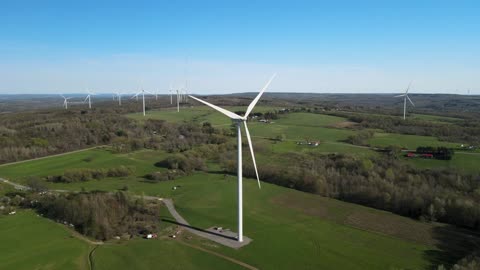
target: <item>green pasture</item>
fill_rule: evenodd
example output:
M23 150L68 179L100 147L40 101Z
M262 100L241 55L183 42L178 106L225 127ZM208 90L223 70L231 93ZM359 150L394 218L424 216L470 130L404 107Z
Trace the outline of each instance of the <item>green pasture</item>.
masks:
M37 216L33 211L21 211L14 215L0 216L0 269L23 269L27 270L36 269L88 269L88 262L87 257L91 246L85 242L72 236L72 232L64 226L47 219Z
M4 183L0 181L0 196L2 196L9 192L11 192L15 190L12 186Z
M456 152L451 160L438 160L434 159L412 158L404 158L405 162L415 165L416 167L428 169L441 168L455 169L458 170L471 173L478 173L480 170L479 166L480 162L480 153L474 153Z
M122 165L135 167L135 175L140 177L149 172L163 170L155 166L155 163L165 159L166 153L159 151L145 150L124 154L113 154L107 149L94 149L92 150L78 152L66 155L58 156L5 166L0 167L0 177L4 177L24 184L29 176L35 176L44 177L50 175L61 175L66 169L81 168L89 168L93 169L110 168L115 168Z
M176 269L180 270L201 269L230 269L234 270L239 269L245 269L243 267L216 256L180 244L172 240L167 239L155 240L135 239L123 244L116 244L100 246L95 252L94 259L95 269L103 269L107 270L114 269L136 269L140 270L161 269Z

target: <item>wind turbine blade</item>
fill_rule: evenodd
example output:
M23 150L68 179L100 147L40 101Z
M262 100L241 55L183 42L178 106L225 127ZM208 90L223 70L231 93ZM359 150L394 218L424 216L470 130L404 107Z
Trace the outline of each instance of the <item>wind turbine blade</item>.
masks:
M212 108L224 114L230 118L233 119L243 119L242 117L234 113L217 106L202 100L192 96L188 96Z
M254 167L257 179L257 184L258 182L259 189L261 189L261 185L260 183L259 176L256 164L255 156L254 154L253 147L250 134L248 128L246 121L242 121L244 122L245 130L249 147L251 154Z
M66 97L61 94L58 94L63 98L64 98Z
M415 106L411 99L410 99L408 95L406 95L407 98L412 105Z
M87 101L90 96L90 94L85 98L84 103Z
M245 116L245 118L247 118L262 95L263 93L268 87L274 78L275 78L276 74L275 72L263 88L256 97L251 103L248 107Z
M402 95L393 96L396 98L397 97L402 97L406 95L404 94L400 94Z
M406 90L405 95L407 94L411 86L412 82L410 82Z

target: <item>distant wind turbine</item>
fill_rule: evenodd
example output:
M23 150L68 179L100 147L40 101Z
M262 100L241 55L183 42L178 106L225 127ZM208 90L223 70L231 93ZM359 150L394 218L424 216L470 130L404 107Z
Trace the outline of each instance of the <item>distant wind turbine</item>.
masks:
M276 75L274 74L255 98L248 107L246 112L244 116L240 116L234 113L217 106L209 103L198 98L191 96L190 97L222 113L230 118L236 125L237 130L238 162L237 166L238 178L238 242L243 242L243 204L242 163L242 140L241 125L244 125L246 135L256 175L259 188L261 188L259 177L254 154L251 138L248 128L247 124L247 120L249 115L261 97L264 92L268 87Z
M415 106L411 99L409 98L408 93L409 90L411 86L411 81L407 88L404 94L398 95L394 97L404 97L404 111L403 118L405 121L406 117L406 103L408 98L408 101L413 105L411 106Z
M169 93L170 91L170 96L171 104L173 104L173 88L171 83L170 82Z
M181 111L179 110L180 106L180 98L179 100L180 96L180 92L177 88L176 92L177 96L177 100L176 98L177 102L177 112Z
M120 92L116 92L114 95L114 99L115 97L118 99L118 103L120 107L121 105L122 94Z
M68 98L64 96L61 94L59 95L64 99L63 106L65 109L68 109L68 100L72 98L70 97L68 97Z
M137 98L138 101L138 97L141 93L142 94L143 108L143 116L145 116L146 115L145 110L145 93L147 93L153 95L151 92L147 91L142 88L142 90L134 95L132 98Z
M87 90L87 97L85 98L84 103L88 100L89 108L90 110L91 108L91 96L95 95L97 95L93 93L89 90Z

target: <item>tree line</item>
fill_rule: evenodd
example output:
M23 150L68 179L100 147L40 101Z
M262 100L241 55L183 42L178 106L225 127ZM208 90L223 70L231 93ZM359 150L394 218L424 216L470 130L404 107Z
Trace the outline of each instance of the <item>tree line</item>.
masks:
M83 182L91 180L99 180L108 177L124 177L132 175L135 171L135 167L131 166L124 166L123 165L114 168L102 169L78 168L65 170L62 175L50 175L45 177L46 181L57 183L62 183Z
M404 120L400 118L386 115L378 115L358 113L332 112L328 114L344 117L351 121L359 124L361 128L376 129L381 129L386 132L393 133L438 137L440 140L452 142L460 142L478 146L480 143L480 121L473 119L463 120L465 119L459 119L456 121L445 122L424 120L422 119L408 118Z

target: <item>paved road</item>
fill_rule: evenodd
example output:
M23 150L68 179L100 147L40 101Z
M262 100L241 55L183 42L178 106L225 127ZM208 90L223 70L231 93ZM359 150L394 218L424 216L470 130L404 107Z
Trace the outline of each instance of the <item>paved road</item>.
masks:
M244 239L242 243L238 242L235 238L236 234L229 231L226 231L221 233L217 231L210 229L205 230L193 227L177 212L171 199L161 199L171 214L175 219L178 225L185 227L188 231L196 235L210 240L229 247L237 249L241 247L250 243L252 240L244 236Z

